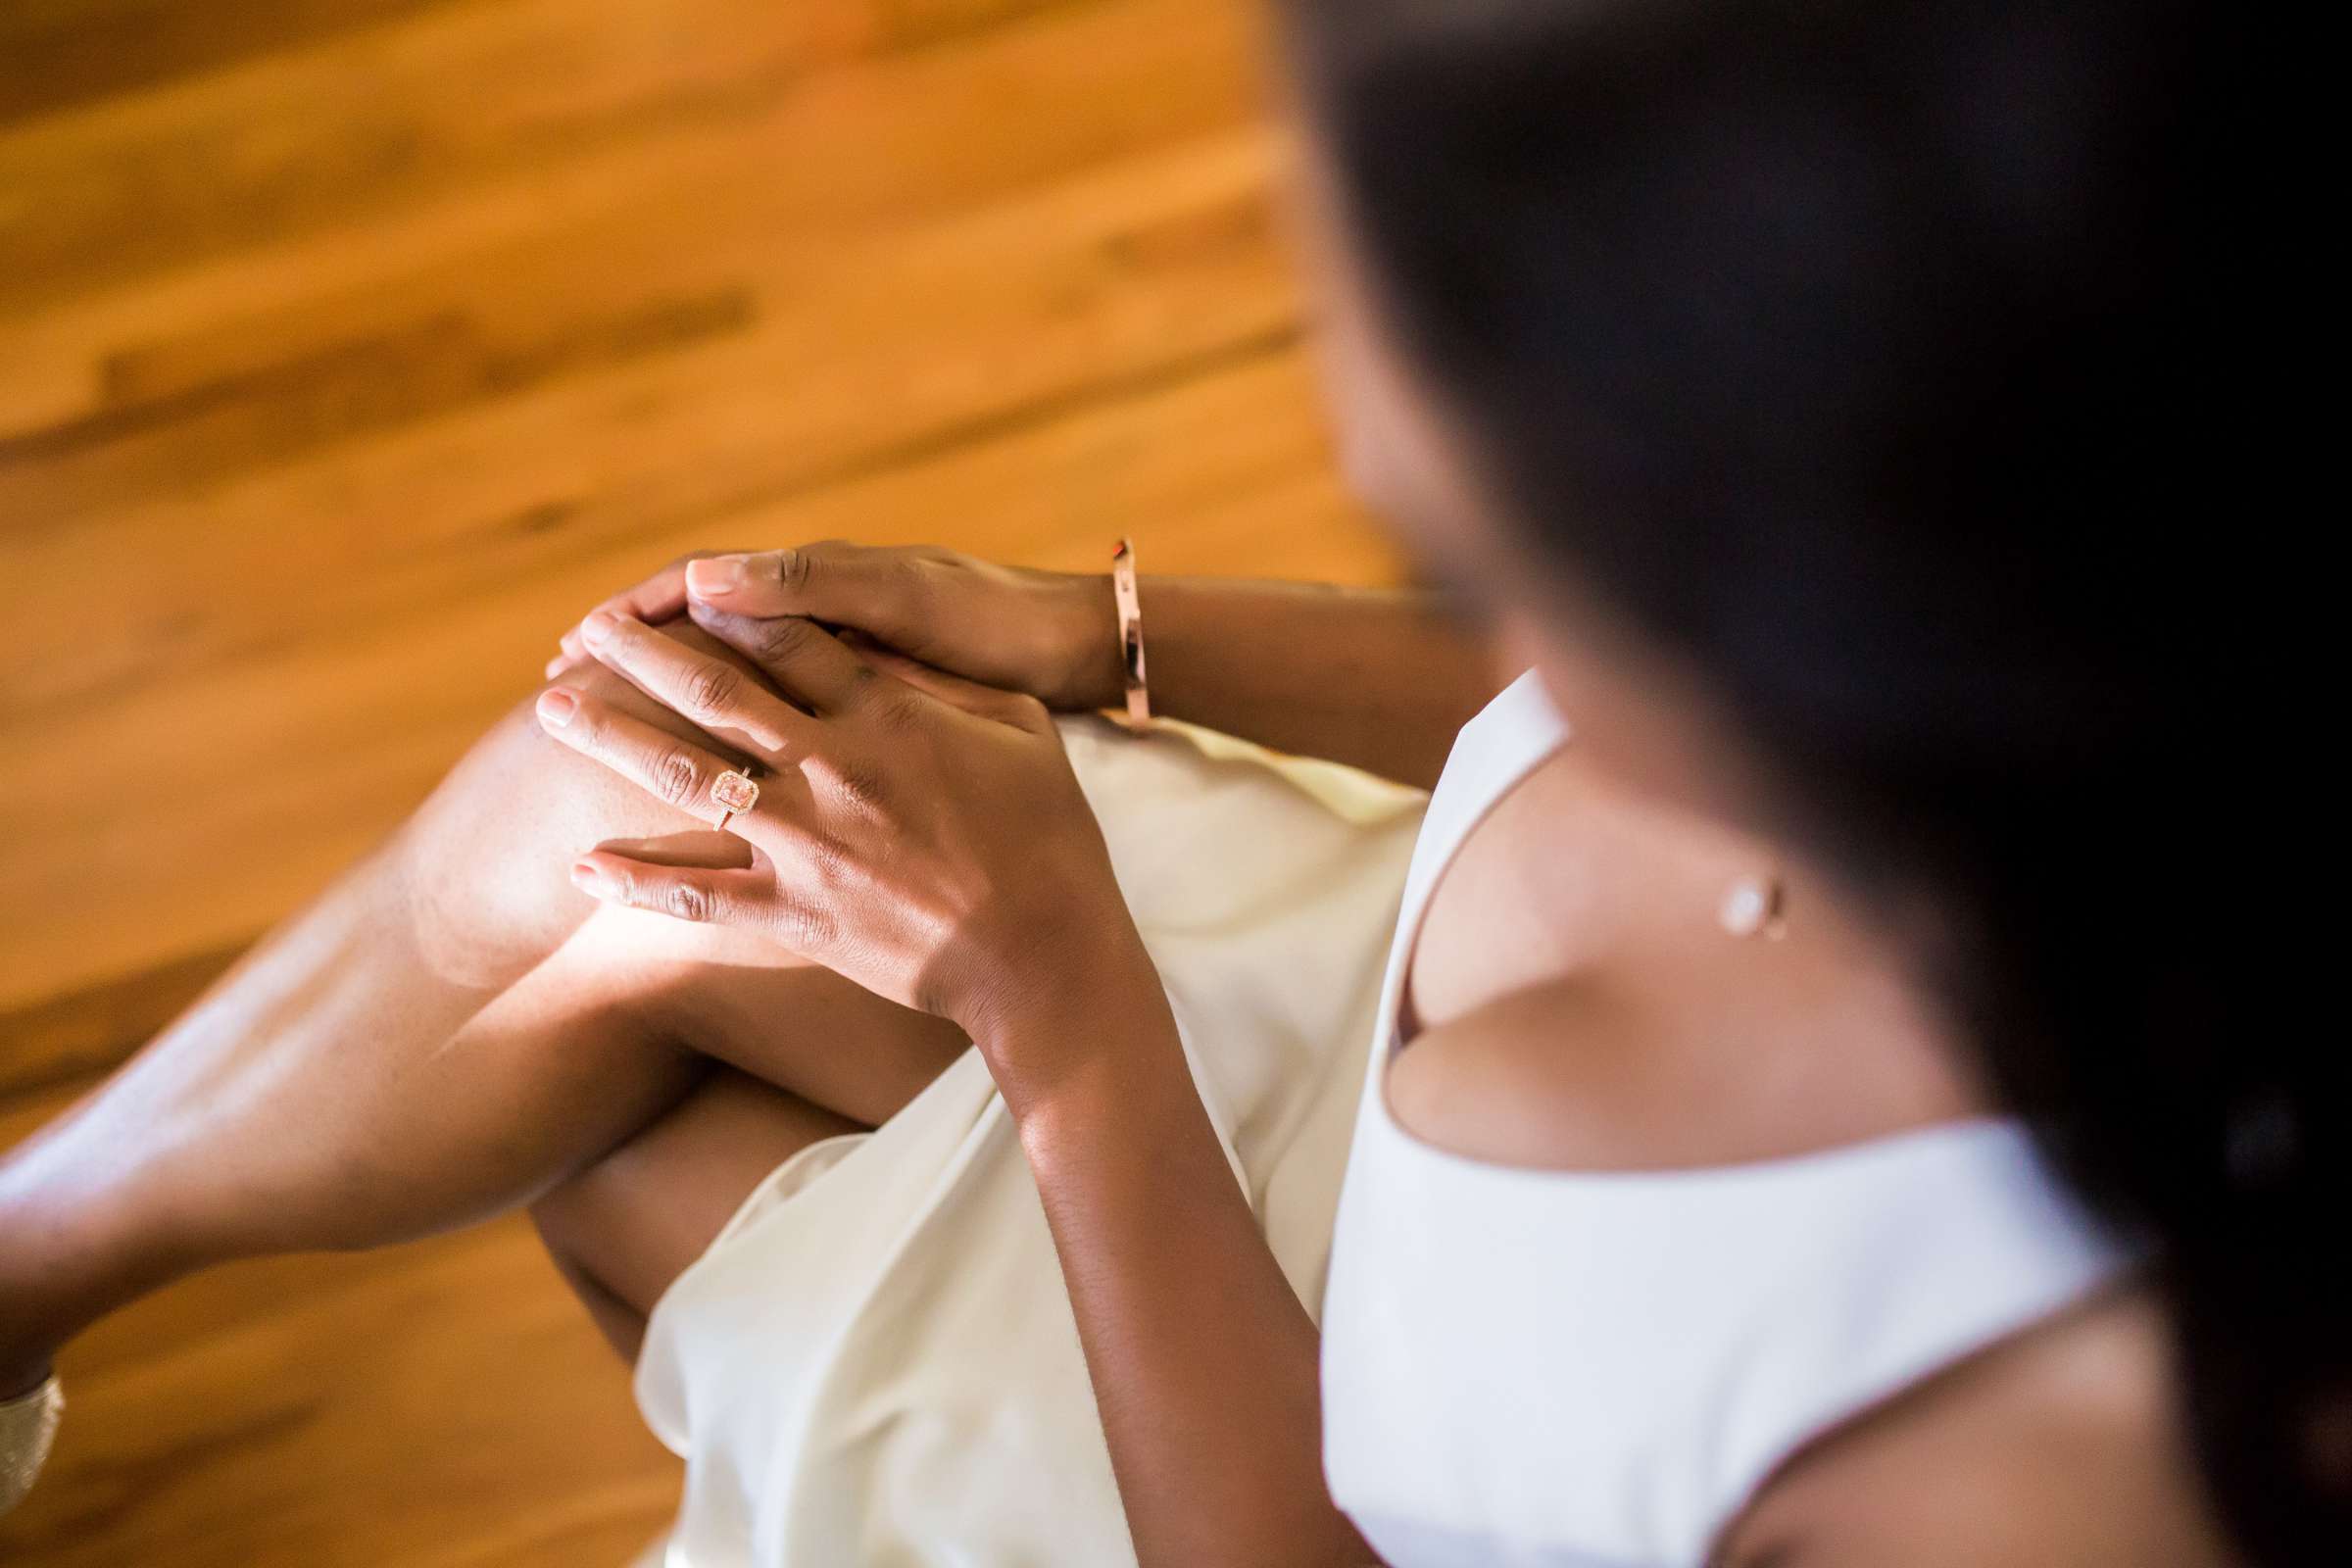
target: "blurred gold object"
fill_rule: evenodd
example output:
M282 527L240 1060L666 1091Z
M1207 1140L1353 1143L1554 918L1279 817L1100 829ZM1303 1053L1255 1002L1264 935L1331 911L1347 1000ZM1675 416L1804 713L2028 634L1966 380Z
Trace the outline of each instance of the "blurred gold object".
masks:
M1151 714L1134 550L1130 539L1119 540L1112 555L1112 577L1124 680L1126 721L1132 728L1148 726Z
M0 1515L9 1512L27 1494L46 1460L60 1421L64 1403L58 1380L53 1374L33 1391L0 1403Z

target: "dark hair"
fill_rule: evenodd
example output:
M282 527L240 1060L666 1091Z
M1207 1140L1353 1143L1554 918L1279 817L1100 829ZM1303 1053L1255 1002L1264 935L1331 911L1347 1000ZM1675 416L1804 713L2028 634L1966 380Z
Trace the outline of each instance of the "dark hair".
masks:
M2151 0L1289 0L1295 49L1357 255L1392 332L1453 420L1516 526L1642 631L1695 662L1803 803L1793 827L1863 887L1932 897L1951 939L1922 960L1960 1009L2003 1098L2036 1127L2057 1168L2111 1225L2145 1244L2175 1327L2195 1448L2219 1514L2249 1552L2283 1562L2345 1529L2343 1478L2319 1474L2319 1424L2347 1397L2340 1217L2324 1214L2315 1062L2284 1014L2257 886L2269 780L2229 724L2235 645L2255 629L2254 555L2216 524L2244 502L2239 379L2217 257L2264 230L2234 225L2216 172L2236 106L2219 92L2221 8Z

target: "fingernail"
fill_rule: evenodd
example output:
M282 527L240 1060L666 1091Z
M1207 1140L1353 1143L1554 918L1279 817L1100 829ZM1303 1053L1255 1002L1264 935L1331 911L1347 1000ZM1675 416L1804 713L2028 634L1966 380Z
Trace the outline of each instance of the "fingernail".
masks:
M552 679L568 665L569 662L568 656L560 654L550 660L544 667L543 677Z
M583 639L591 646L600 645L612 636L617 627L617 618L609 612L600 610L587 616L582 626Z
M713 597L731 593L742 585L745 575L744 560L740 557L718 557L690 562L685 569L690 593L701 596Z
M602 870L592 862L583 860L574 863L570 869L570 878L576 887L592 896L600 898L606 897L612 890Z
M543 721L554 727L565 727L576 714L578 700L575 694L566 688L551 688L541 694L536 705L537 713Z

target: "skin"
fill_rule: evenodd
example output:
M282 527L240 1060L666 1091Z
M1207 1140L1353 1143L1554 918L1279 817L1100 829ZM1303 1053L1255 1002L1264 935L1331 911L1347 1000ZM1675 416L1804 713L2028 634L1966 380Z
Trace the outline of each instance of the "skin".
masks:
M1273 1263L1215 1146L1158 988L1045 710L1110 701L1115 676L1102 580L1015 572L945 554L814 549L685 565L630 593L568 637L553 692L483 744L396 842L282 933L94 1100L0 1166L0 1369L24 1382L91 1315L181 1270L244 1251L378 1243L530 1200L581 1295L625 1353L652 1300L762 1172L814 1138L888 1114L968 1037L998 1078L1045 1200L1136 1544L1146 1562L1363 1563L1370 1554L1322 1489L1315 1330ZM1339 242L1324 245L1333 384L1360 479L1436 576L1462 585L1515 663L1535 663L1580 731L1473 834L1434 898L1409 973L1416 1038L1385 1087L1400 1118L1430 1142L1503 1163L1591 1169L1704 1164L1824 1148L1984 1109L1944 1023L1908 983L1901 928L1774 843L1770 773L1712 710L1700 683L1620 630L1517 540L1386 345ZM1728 1563L1935 1561L2224 1561L2197 1514L2148 1304L2129 1289L1954 1368L1813 1444L1764 1489L1718 1545ZM1419 599L1149 581L1155 702L1173 714L1422 782L1499 673ZM1787 943L1741 946L1711 928L1722 888L1762 871L1785 876L1795 911ZM748 757L766 764L760 806L713 838L710 781ZM2056 1454L2096 1489L2053 1488ZM862 634L848 647L800 616Z

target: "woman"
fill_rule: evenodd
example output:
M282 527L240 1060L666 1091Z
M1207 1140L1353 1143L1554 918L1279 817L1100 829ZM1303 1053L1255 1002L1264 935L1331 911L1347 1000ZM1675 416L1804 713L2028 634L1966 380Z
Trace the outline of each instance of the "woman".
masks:
M599 663L695 722L569 672L540 701L549 735L739 839L610 842L574 871L606 903L690 916L733 961L787 970L781 952L948 1020L980 1048L920 1087L952 1048L908 1015L855 1012L906 1108L865 1139L815 1112L694 1111L768 1173L696 1159L697 1202L751 1200L690 1268L574 1263L623 1339L648 1330L641 1391L695 1448L675 1559L776 1560L817 1540L886 1558L923 1518L1068 1560L1125 1547L1101 1529L1104 1451L1137 1554L1153 1561L2305 1561L2340 1524L2342 1354L2283 1240L2320 1234L2294 1063L2217 1028L2233 954L2160 940L2180 908L2224 894L2193 847L2150 858L2151 827L2216 796L2171 717L2193 670L2174 612L2194 599L2182 581L2124 604L2089 590L2109 507L2149 496L2120 416L2158 415L2169 363L2153 347L2192 285L2174 229L2181 20L2140 8L1323 6L1293 7L1302 93L1324 157L1320 183L1336 384L1344 422L1386 510L1539 671L1464 732L1414 852L1385 981L1356 986L1337 961L1274 977L1375 1028L1361 1102L1305 1058L1278 1082L1199 1026L1282 1010L1234 1001L1231 900L1200 920L1188 900L1223 884L1282 894L1344 954L1381 920L1370 892L1312 897L1363 863L1393 888L1411 802L1273 760L1175 753L1043 721L1042 702L1094 706L1116 692L1114 623L1102 585L996 573L951 558L801 553L696 567L631 598L656 618L689 599L703 638L608 613L582 638ZM1145 582L1154 702L1285 747L1416 775L1473 684L1457 645L1399 607ZM592 936L664 929L600 914L516 980L506 953L447 999L471 1060L602 972ZM159 1116L202 1078L200 1052L154 1053L0 1195L101 1189L91 1130L197 1128ZM0 1340L25 1370L76 1321L192 1252L183 1243L0 1280L56 1279L38 1324ZM673 1119L708 1100L594 1036L627 1107L569 1096L651 1167ZM1318 1293L1317 1177L1335 1100L1357 1114L1328 1288ZM833 1238L859 1267L811 1296L835 1340L779 1333ZM2025 1111L2105 1226L2079 1214L2025 1146ZM1058 1255L1075 1348L1059 1323L990 1315L1059 1298L1031 1245ZM1224 788L1231 816L1160 828L1182 787ZM1050 1489L970 1436L992 1414L1007 1453L1060 1452ZM1080 1349L1101 1438L1059 1427ZM445 890L461 923L495 904L478 877ZM2119 1104L2116 1034L2151 1044L2131 1057L2138 1099ZM969 1269L908 1300L908 1266ZM826 1501L812 1468L877 1489Z
M2210 564L2161 561L2119 596L2110 564L2201 476L2149 456L2150 434L2201 426L2180 368L2210 276L2192 248L2207 45L2194 8L1340 6L1290 8L1322 167L1335 378L1371 491L1432 570L1463 586L1578 719L1579 749L1525 683L1465 730L1415 857L1324 1298L1322 1455L1344 1521L1296 1468L1314 1437L1306 1344L1182 1087L1172 1031L1078 813L1008 846L840 782L889 777L790 655L760 661L782 694L690 708L797 782L745 835L760 858L719 873L608 847L578 867L597 896L752 928L966 1024L1013 1109L1055 1235L1137 1544L1166 1560L1347 1560L1351 1522L1392 1561L2199 1561L2310 1560L2346 1538L2343 1324L2289 1240L2322 1228L2299 1059L2228 1026L2253 969L2219 936L2183 950L2180 911L2243 906L2242 871L2166 825L2237 797L2214 759L2182 755L2177 714L2217 684L2185 618L2238 609ZM1617 781L1778 840L1777 888L1730 897L1797 934L1748 963L1678 950L1676 926L1589 908L1606 862L1575 822L1595 787L1575 751ZM807 613L1014 685L955 593L811 592L826 570L797 555L746 582L699 567L698 620L746 647L734 611ZM695 692L696 660L616 625L594 652L673 705ZM1032 715L950 685L1037 774L1021 793L1053 801L1053 744ZM2111 1230L2102 1238L2064 1213L2001 1111L2024 1117ZM1056 865L1062 914L994 907L1017 856ZM866 901L951 910L911 933L860 911ZM1656 854L1634 858L1655 898L1678 886ZM562 733L601 757L615 738L575 718ZM838 858L857 869L846 891L810 871Z

